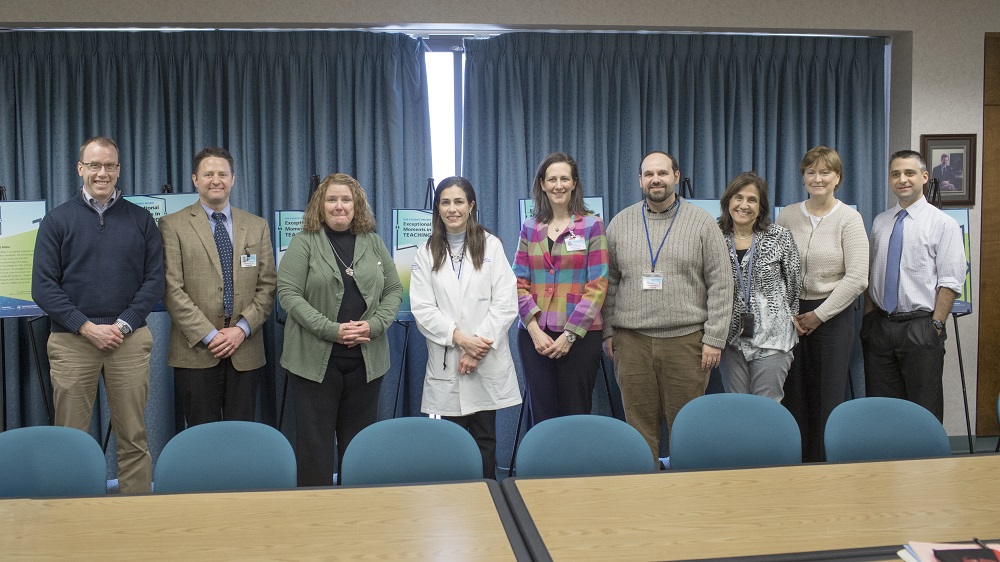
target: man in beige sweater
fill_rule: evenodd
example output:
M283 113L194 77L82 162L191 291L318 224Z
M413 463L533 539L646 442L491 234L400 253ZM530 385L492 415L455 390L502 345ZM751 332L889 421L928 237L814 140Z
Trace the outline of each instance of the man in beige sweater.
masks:
M658 151L647 155L641 163L640 184L645 199L619 212L610 223L607 230L609 253L609 288L602 312L605 319L605 351L614 361L617 380L621 387L627 421L643 435L650 447L654 462L659 455L661 421L665 418L669 430L678 411L689 401L704 394L711 369L718 366L722 349L726 343L733 303L733 283L727 247L715 219L708 213L676 196L675 187L681 176L674 156Z

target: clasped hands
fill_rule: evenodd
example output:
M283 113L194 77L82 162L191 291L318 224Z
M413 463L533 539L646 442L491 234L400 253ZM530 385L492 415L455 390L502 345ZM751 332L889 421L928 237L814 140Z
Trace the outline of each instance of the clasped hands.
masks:
M456 328L453 333L453 342L461 348L463 352L460 358L458 370L459 374L464 375L469 374L475 370L479 363L492 348L493 340L488 339L480 336L469 336L464 334Z
M353 347L360 344L370 342L371 328L367 321L360 321L353 321L341 323L339 327L338 334L335 341L348 347Z
M230 357L246 339L246 334L242 328L238 326L233 326L220 329L208 345L208 349L216 358L223 359Z
M536 320L533 318L527 327L528 332L532 339L536 352L546 357L557 359L567 355L573 344L569 342L564 333L554 339L547 333L539 327Z
M798 336L809 335L823 323L813 311L810 311L805 313L793 316L793 322Z
M88 320L80 328L79 333L87 338L90 343L100 350L105 351L110 351L116 349L123 343L124 339L120 329L114 325L99 325L93 323Z

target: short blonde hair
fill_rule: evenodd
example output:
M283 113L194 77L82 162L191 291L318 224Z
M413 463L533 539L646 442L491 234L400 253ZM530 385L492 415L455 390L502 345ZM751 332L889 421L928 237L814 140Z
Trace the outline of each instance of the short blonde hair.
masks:
M350 175L342 173L335 173L325 177L311 197L305 212L303 230L307 232L316 232L321 230L324 223L324 206L327 189L333 185L343 185L348 187L351 191L354 204L354 216L352 220L350 229L353 234L371 233L376 231L376 223L375 218L367 199L365 192L358 181Z

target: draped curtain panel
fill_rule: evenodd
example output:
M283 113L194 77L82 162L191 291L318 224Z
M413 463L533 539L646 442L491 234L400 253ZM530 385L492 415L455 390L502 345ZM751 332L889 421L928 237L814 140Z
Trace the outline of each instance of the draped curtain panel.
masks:
M383 238L391 242L391 208L421 206L431 167L428 105L423 41L399 34L313 31L305 32L202 31L190 32L0 32L0 185L6 185L9 199L46 199L51 210L81 189L76 167L79 144L91 135L109 135L119 143L122 168L118 186L127 194L159 192L164 183L179 191L193 192L191 162L195 152L206 146L224 146L232 152L236 162L232 204L271 220L276 209L304 209L310 192L310 175L343 172L354 175L368 192ZM29 356L25 321L5 320L4 348L7 353L8 427L46 423L42 399ZM172 380L165 356L169 317L154 312L150 319L156 341L150 402L150 443L155 453L174 432ZM275 420L275 374L282 330L272 322L265 327L269 353L261 410L266 422ZM169 409L170 415L157 415L156 408Z
M607 218L642 198L638 180L641 157L650 150L664 150L677 157L682 176L691 178L695 199L719 199L730 179L743 170L757 170L771 185L772 204L787 205L806 198L798 165L804 152L820 143L837 149L844 161L843 183L837 197L857 206L867 222L884 207L887 178L884 65L884 39L675 34L555 33L513 33L488 39L466 39L463 172L478 190L483 223L497 231L512 255L520 224L516 199L530 196L530 185L536 165L551 151L567 151L578 161L584 194L604 196Z
M305 207L311 175L344 172L357 177L370 196L381 228L389 228L392 207L420 205L430 166L430 135L422 41L404 35L361 32L208 32L0 32L0 180L12 199L46 198L52 207L64 201L81 186L75 167L79 145L87 136L109 135L119 143L122 165L119 186L126 194L158 192L163 184L171 184L176 191L193 191L190 160L203 146L226 146L236 159L234 205L268 217L276 209Z

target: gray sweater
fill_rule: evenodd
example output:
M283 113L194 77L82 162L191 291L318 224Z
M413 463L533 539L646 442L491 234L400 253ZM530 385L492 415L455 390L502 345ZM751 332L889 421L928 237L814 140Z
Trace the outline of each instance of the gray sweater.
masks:
M631 329L651 337L678 337L704 329L703 343L722 349L726 344L733 303L733 280L726 244L715 219L703 210L683 200L673 210L660 214L646 212L644 202L637 203L621 211L610 223L607 230L609 250L609 288L602 312L606 321L603 337L610 337L617 328ZM675 214L676 219L657 260L655 271L663 275L663 290L642 290L642 274L651 272L650 242L654 256ZM642 213L646 213L649 231L648 243Z

